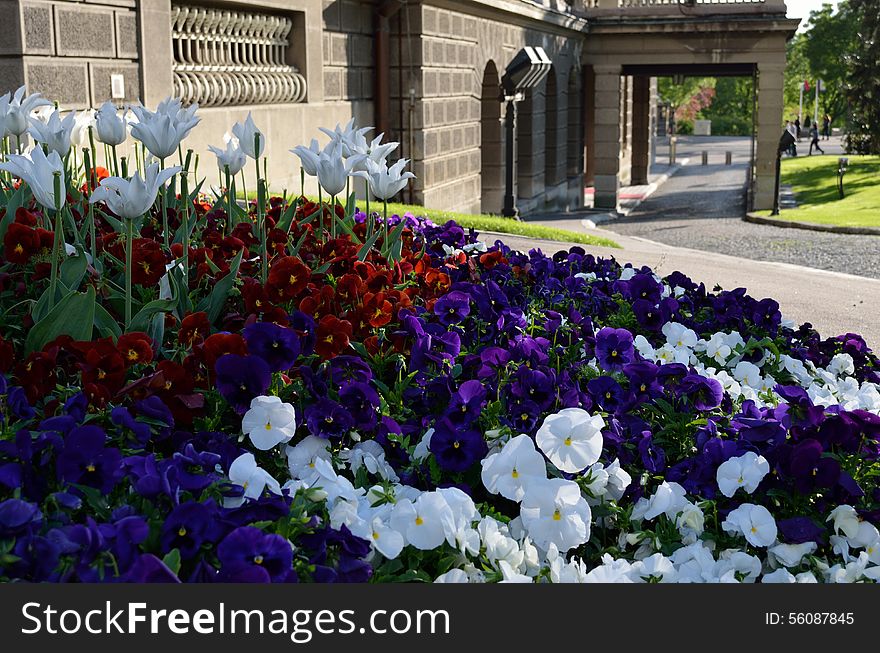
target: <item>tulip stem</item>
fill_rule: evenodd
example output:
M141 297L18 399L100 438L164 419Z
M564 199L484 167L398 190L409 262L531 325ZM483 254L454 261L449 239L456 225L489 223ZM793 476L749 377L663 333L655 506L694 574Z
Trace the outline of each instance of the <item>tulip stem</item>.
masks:
M365 178L364 182L365 192L366 224L365 225L366 228L365 237L368 241L372 235L373 229L373 221L370 212L370 197L369 182Z
M300 167L301 187L301 197L304 197L304 188L305 172L304 168Z
M225 232L227 235L231 232L233 215L233 198L230 177L229 165L225 163L224 167L225 181L227 200L227 218Z
M320 213L318 221L318 227L321 231L319 235L323 242L324 215L324 206L322 192L322 188L319 182L318 186L318 190L319 208Z
M189 267L189 206L189 192L187 180L187 174L185 170L181 176L182 217L183 223L182 244L183 248L183 283L186 294L189 292L189 281L188 277Z
M88 180L86 186L90 196L93 191L92 184L97 185L97 174L95 170L96 166L94 163L94 146L91 151L87 149L83 149L84 160L84 164L87 169ZM93 261L94 266L97 260L96 245L96 239L93 204L90 201L88 207L87 223L88 227L90 243L90 251ZM92 136L90 127L90 137Z
M265 221L265 184L261 178L260 169L260 164L258 156L259 150L260 134L255 134L254 141L254 145L257 200L257 225L261 248L261 278L264 285L266 284L268 275L268 264L267 235Z
M62 231L63 227L62 223L61 176L61 172L54 172L54 199L56 208L55 212L53 248L51 265L50 296L49 307L54 307L56 301L58 274L58 269L62 237Z
M119 168L119 164L117 150L117 146L113 144L112 148L112 152L114 165L114 174L118 176L120 171Z
M170 249L169 229L167 211L167 185L162 183L161 191L160 210L162 217L164 246L166 250ZM165 166L165 158L160 158L160 172L164 170Z
M132 219L125 220L127 230L126 239L126 256L125 279L125 330L128 331L130 327L132 315L132 260L134 229L134 224Z
M331 199L331 236L334 240L337 236L336 217L336 206L337 200L334 194Z
M388 247L389 228L388 223L388 218L387 199L383 199L383 225L384 231L383 244L383 248L387 249Z

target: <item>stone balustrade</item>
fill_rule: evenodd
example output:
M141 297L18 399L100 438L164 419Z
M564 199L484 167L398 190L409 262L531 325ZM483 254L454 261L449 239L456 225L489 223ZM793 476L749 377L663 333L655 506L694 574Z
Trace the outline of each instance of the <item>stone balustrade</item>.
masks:
M685 0L585 0L585 9L587 13L599 16L627 15L654 16L662 16L686 12L691 15L725 14L732 13L786 13L785 0L693 0L689 1Z
M202 106L226 106L277 103L297 103L306 100L306 79L286 60L293 23L291 19L278 15L172 4L171 21L173 56L174 92L187 104L195 102Z

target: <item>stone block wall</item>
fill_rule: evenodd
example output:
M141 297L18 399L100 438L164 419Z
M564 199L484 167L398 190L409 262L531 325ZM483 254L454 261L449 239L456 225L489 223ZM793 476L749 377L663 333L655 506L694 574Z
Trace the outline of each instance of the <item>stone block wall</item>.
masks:
M436 5L431 2L423 2L399 13L394 25L405 34L402 60L392 73L392 105L397 104L398 137L410 147L403 148L414 159L413 168L418 179L413 186L413 199L430 207L472 212L484 210L481 148L484 144L481 123L483 106L497 114L484 92L484 77L488 69L501 75L516 52L527 45L544 47L558 72L556 97L555 162L551 168L558 171L559 199L568 195L568 184L561 178L566 166L567 150L564 127L567 123L567 78L569 70L578 58L580 40L569 35L536 29L536 23L512 15L469 13L464 3ZM555 196L546 185L545 84L529 92L519 107L518 130L518 204L523 214L541 209ZM485 189L497 201L497 169L492 169L492 184ZM503 150L493 132L486 145L503 155ZM397 75L402 75L401 91L397 91ZM394 66L394 48L392 44L392 62Z
M326 101L370 102L374 94L374 67L373 34L374 27L373 6L370 2L351 0L323 0L323 70L324 92Z
M137 0L23 0L15 1L5 0L0 3L0 16L15 28L5 30L0 48L0 90L4 91L24 84L56 100L64 109L81 109L100 104L111 96L111 74L124 75L125 96L117 102L130 102L139 99L141 83L138 53Z

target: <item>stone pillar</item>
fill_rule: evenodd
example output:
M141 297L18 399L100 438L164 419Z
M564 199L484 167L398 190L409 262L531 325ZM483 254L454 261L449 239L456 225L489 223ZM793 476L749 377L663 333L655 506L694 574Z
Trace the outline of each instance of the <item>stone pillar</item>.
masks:
M141 50L142 101L144 105L152 109L171 94L173 85L173 62L170 23L171 0L152 0L138 3L140 37L143 44L150 44Z
M775 189L775 167L779 140L783 130L782 123L784 106L783 89L784 64L780 63L766 64L762 63L758 65L757 114L757 142L755 158L755 183L753 195L753 210L772 209Z
M632 146L631 185L647 185L650 156L650 122L651 99L650 94L650 77L640 75L633 78Z
M619 65L594 66L595 81L594 86L594 111L595 139L593 144L595 172L594 177L594 208L616 209L618 197L620 164L621 134L620 122L621 90L620 75L622 69Z

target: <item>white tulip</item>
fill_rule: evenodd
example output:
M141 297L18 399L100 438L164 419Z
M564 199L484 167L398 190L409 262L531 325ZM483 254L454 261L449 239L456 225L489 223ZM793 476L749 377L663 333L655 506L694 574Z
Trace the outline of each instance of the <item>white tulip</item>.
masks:
M55 110L50 116L47 123L37 120L31 120L28 132L37 142L44 144L51 151L57 152L61 157L65 157L69 153L71 145L71 138L77 117L75 112L71 112L62 120L59 111Z
M239 173L244 167L247 161L247 155L239 146L237 139L228 139L225 150L214 146L207 147L216 156L218 167L223 171L228 165L228 172L233 177Z
M389 168L384 160L377 162L361 154L363 157L362 162L367 168L354 173L368 180L371 193L380 200L387 200L391 198L403 189L410 179L414 179L415 175L411 172L403 170L408 161L400 158L394 165Z
M43 152L42 148L36 147L27 155L10 154L7 161L0 164L0 169L5 170L25 181L28 185L39 203L45 208L54 210L63 206L66 199L66 188L64 170L64 165L57 151L51 151L48 156ZM61 197L57 198L60 206L56 206L55 189L55 180L57 175L60 179Z
M178 99L168 98L159 105L156 112L152 112L141 106L133 105L130 110L136 115L138 122L131 127L132 136L143 143L147 150L162 161L176 152L180 144L201 120L194 115L198 108L198 104L193 104L186 109L182 109L182 102Z
M96 127L96 114L91 108L76 114L76 119L71 134L71 144L84 150L90 146L89 129Z
M98 188L93 192L90 202L94 203L102 201L117 215L122 218L133 219L146 214L154 204L160 188L172 177L180 171L180 167L176 166L160 171L158 163L153 163L147 169L145 178L141 178L139 170L135 172L131 179L126 179L119 177L109 177L102 180Z
M232 128L232 132L239 142L240 149L249 157L253 159L258 159L265 150L266 140L264 134L256 127L251 114L250 111L244 123L235 123ZM257 145L258 149L254 150Z
M25 85L16 90L13 94L7 93L0 97L0 139L8 135L20 137L28 131L31 113L40 106L53 106L50 101L42 97L38 92L25 97Z
M322 188L331 196L336 196L343 192L346 186L346 182L354 166L360 163L362 157L358 155L344 159L342 155L342 146L337 142L332 142L321 152L316 169L318 180Z
M320 160L321 151L317 139L312 139L309 148L301 145L294 147L290 152L296 155L300 158L302 168L308 176L317 176L317 167Z
M398 147L399 143L395 142L390 142L383 144L381 141L385 134L380 134L369 143L365 137L365 132L373 128L365 128L367 129L358 130L354 135L352 140L348 145L349 152L347 156L362 154L365 158L363 162L356 170L361 171L369 171L368 166L370 162L377 164L381 164L385 162L388 155Z
M107 100L96 113L95 117L96 125L96 135L98 141L110 146L117 146L125 142L127 138L127 124L125 118L125 111L121 117L117 112L116 106Z

